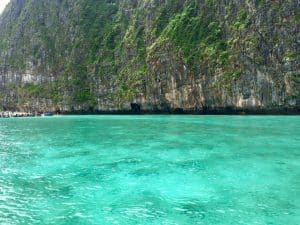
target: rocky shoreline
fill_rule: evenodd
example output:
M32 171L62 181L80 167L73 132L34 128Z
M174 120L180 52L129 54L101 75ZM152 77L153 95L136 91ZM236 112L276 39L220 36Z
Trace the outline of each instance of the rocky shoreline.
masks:
M228 107L224 108L223 107L213 108L189 109L178 108L172 109L165 108L161 109L156 109L148 110L142 109L138 107L132 107L131 109L125 110L76 110L68 111L46 112L26 112L10 111L6 111L0 112L0 118L21 117L37 117L59 115L152 115L158 114L175 115L300 115L300 107L292 108L272 108L268 109L264 108L258 108L248 109Z
M30 117L41 116L41 114L29 112L17 112L7 111L3 111L5 112L0 112L0 118L4 118L17 117Z
M19 117L36 117L47 116L51 116L55 114L51 112L42 113L38 112L25 112L9 111L5 111L1 112L0 110L0 118L4 118Z
M223 108L223 107L208 108L194 109L186 109L182 108L168 109L169 108L147 110L140 108L134 107L127 110L84 110L64 111L60 111L59 114L64 115L129 115L148 114L150 115L161 114L190 115L248 115L300 115L300 107L291 108L285 107L287 108L272 108L268 109L264 108L258 108L248 109L228 107Z

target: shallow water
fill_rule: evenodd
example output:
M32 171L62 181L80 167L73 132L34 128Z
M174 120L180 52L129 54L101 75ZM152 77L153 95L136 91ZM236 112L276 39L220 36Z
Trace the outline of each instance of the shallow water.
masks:
M300 223L300 117L218 116L73 116L68 117L26 118L0 119L0 224L99 224L103 225L110 224L166 224L265 224L292 225Z

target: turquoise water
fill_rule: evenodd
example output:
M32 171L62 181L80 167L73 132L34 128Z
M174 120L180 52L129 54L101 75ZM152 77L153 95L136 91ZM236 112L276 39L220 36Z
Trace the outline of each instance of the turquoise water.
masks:
M0 224L56 224L97 224L101 225L112 224L152 224L156 225L187 224L268 224L289 225L300 224L300 117L218 116L72 116L68 117L26 118L0 119Z

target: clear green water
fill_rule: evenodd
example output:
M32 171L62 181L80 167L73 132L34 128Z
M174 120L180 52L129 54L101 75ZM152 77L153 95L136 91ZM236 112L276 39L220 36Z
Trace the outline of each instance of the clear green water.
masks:
M152 224L157 225L166 224L268 224L289 225L300 224L300 117L216 116L80 116L76 117L30 118L0 119L0 224L56 224L102 224Z

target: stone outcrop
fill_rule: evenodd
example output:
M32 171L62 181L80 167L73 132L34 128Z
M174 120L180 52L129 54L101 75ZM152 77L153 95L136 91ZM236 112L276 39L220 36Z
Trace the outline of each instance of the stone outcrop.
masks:
M196 1L183 0L111 0L107 1L77 0L12 0L0 18L0 107L4 110L80 112L173 112L232 113L241 112L264 113L300 113L300 4L298 0L251 0L229 1L200 0Z

